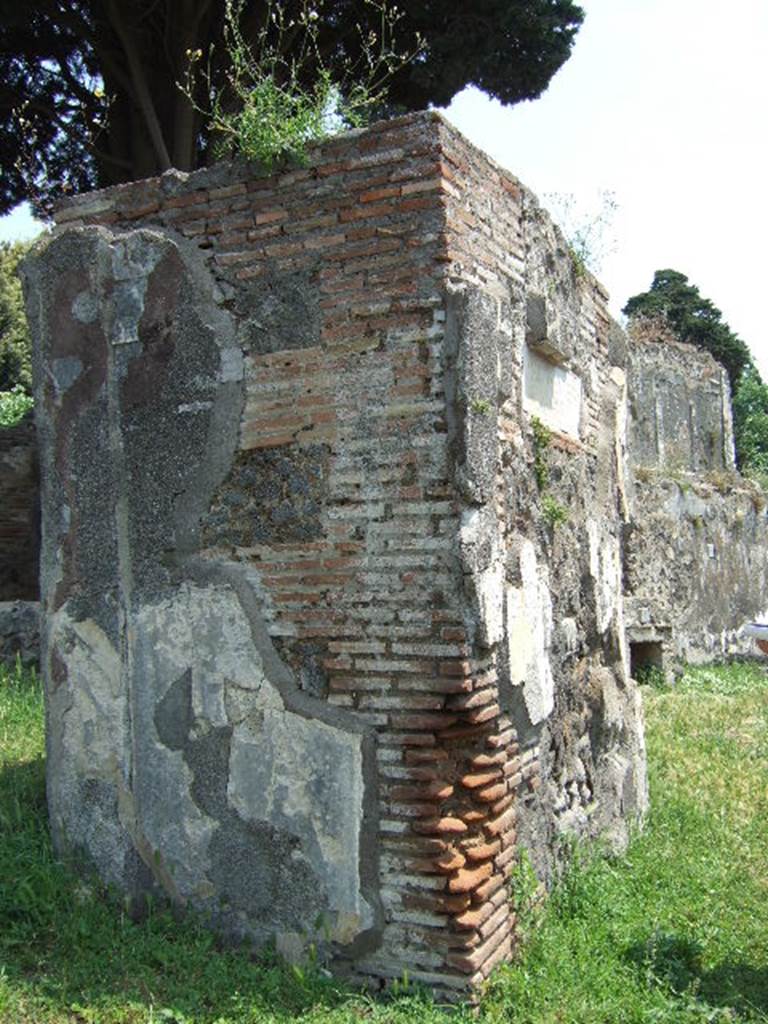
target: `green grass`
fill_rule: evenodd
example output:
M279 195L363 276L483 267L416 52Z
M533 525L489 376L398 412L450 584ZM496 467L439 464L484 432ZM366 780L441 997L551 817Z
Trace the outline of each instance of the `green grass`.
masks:
M645 831L634 839L625 858L582 861L554 892L521 964L499 970L484 1005L489 1019L542 1024L608 1024L650 1022L768 1021L768 677L755 664L689 670L675 689L644 689L652 808Z
M265 956L255 961L246 950L224 949L195 921L178 922L161 910L135 924L117 899L70 876L54 859L49 845L44 803L42 701L37 680L20 671L0 673L0 1020L5 1024L160 1024L230 1024L299 1021L303 1024L391 1024L483 1021L492 1024L633 1024L637 1022L768 1022L768 676L755 664L690 670L675 689L645 688L652 808L648 824L623 858L607 859L576 852L576 865L551 895L520 961L497 971L474 1018L466 1008L448 1015L425 997L411 991L375 1000L348 989L318 969L292 970Z

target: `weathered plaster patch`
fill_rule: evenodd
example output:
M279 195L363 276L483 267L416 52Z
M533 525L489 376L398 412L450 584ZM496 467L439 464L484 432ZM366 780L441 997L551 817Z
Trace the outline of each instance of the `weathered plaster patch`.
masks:
M233 592L225 587L203 587L185 581L165 600L152 604L146 603L138 610L135 621L136 645L149 679L156 680L155 699L161 699L167 686L186 671L191 671L193 709L211 724L220 724L206 715L206 709L218 717L222 702L217 698L229 684L250 692L260 709L282 707L282 701L277 691L266 679L260 654L253 643L248 622Z
M294 272L268 273L238 291L235 304L239 325L239 334L244 351L258 354L307 348L317 345L320 338L320 299L318 285L312 274L306 271Z
M57 395L57 399L60 399L61 394L69 389L74 382L78 379L83 369L83 365L80 359L73 357L63 357L65 358L51 360L51 373Z
M460 534L460 556L478 640L483 646L490 647L501 641L504 633L504 594L505 566L497 520L492 510L484 506L465 510L462 515Z
M92 292L87 289L78 293L73 300L71 308L72 316L77 320L86 324L95 322L98 319L100 310L100 302L98 297Z
M330 908L340 916L334 920L349 941L349 931L357 933L373 925L373 915L360 890L359 868L363 797L361 735L344 733L324 723L281 710L264 712L262 729L256 730L246 722L236 727L233 736L228 793L233 806L245 820L266 820L296 836L301 843L294 856L309 861L327 895Z
M242 351L239 347L224 347L221 351L221 360L220 379L222 383L233 382L238 382L242 380L244 375L244 363Z
M124 749L127 741L124 692L122 688L120 655L101 628L92 620L76 621L70 617L66 604L48 619L48 646L65 668L68 681L69 703L62 721L61 741L75 771L82 776L114 779L117 768L119 752Z
M121 798L129 773L129 741L127 703L121 681L120 656L104 631L92 620L74 620L67 603L46 618L44 650L48 664L47 704L49 725L48 750L57 770L48 776L50 822L59 852L67 856L84 854L86 864L95 865L104 880L132 889L134 879L123 871L132 845L121 814Z
M112 269L115 285L111 298L111 321L110 340L113 345L131 344L139 341L139 324L144 312L146 291L149 278L164 254L162 246L157 244L159 239L135 233L115 241L112 247Z
M182 897L196 899L208 889L226 893L246 929L269 927L270 918L253 920L271 900L269 888L278 883L268 848L280 853L281 904L287 920L301 921L310 887L317 907L342 926L339 941L371 926L374 917L361 893L360 858L364 794L362 736L288 711L279 690L269 681L248 620L235 592L227 586L184 582L166 599L142 606L135 617L133 670L136 682L141 756L136 769L136 801L138 826L152 848L160 849ZM240 893L236 872L250 855L259 885L258 893Z
M523 697L531 724L536 725L544 721L552 712L554 705L554 684L549 655L552 640L553 620L548 571L546 566L538 566L534 546L530 541L524 539L521 543L519 561L520 565L521 587L507 587L506 598L507 639L510 679L513 685L522 687Z
M621 612L622 575L621 548L618 538L604 531L596 520L590 518L586 524L589 548L589 561L590 571L595 587L595 609L597 629L602 635Z

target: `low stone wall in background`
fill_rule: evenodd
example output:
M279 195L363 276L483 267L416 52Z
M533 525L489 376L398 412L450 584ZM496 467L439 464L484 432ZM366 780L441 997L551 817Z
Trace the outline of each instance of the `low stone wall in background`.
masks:
M33 416L30 412L22 422L13 427L0 427L0 601L19 600L36 600L38 596L39 525L39 495L37 441Z
M741 634L740 629L766 609L768 590L768 526L764 494L732 472L670 477L641 469L636 477L633 515L625 534L624 551L625 607L627 630L635 674L645 666L658 666L671 678L677 667L753 651L753 642Z
M753 650L753 642L741 635L741 627L768 608L768 522L765 495L759 487L736 473L729 384L726 371L708 352L676 341L665 327L650 319L631 324L626 352L629 404L628 490L629 506L623 546L625 613L632 668L636 675L649 666L661 669L670 680L683 663L717 659Z
M14 665L18 659L25 665L36 667L40 656L40 603L35 601L1 601L0 606L0 663L7 665Z

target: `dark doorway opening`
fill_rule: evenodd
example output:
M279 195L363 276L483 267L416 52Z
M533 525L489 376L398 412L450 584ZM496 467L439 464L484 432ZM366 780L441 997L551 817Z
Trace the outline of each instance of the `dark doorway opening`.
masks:
M641 641L630 643L630 673L632 678L641 680L648 675L650 670L656 670L663 672L664 668L663 661L663 644L659 641Z

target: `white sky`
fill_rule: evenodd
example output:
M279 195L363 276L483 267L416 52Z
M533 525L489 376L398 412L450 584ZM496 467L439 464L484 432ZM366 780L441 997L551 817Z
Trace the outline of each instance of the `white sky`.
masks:
M631 295L649 288L655 270L670 267L680 271L722 310L725 319L750 347L764 376L768 380L768 331L765 325L764 247L768 240L768 0L645 0L580 0L587 16L570 57L541 99L506 109L471 88L458 96L445 113L456 126L539 195L554 192L573 196L574 207L588 219L600 210L600 191L611 191L619 205L605 239L614 243L598 275L610 292L614 316ZM36 229L27 213L0 219L0 238L30 237Z
M615 251L604 259L598 276L610 292L612 312L617 315L629 296L650 287L655 269L671 268L682 272L721 310L726 321L750 347L764 377L768 380L768 352L766 259L763 252L768 236L768 0L597 0L580 0L587 14L570 57L541 99L505 109L475 90L464 90L445 113L460 130L537 193L568 193L587 216L600 210L599 190L614 192L618 207L608 234L615 240Z

